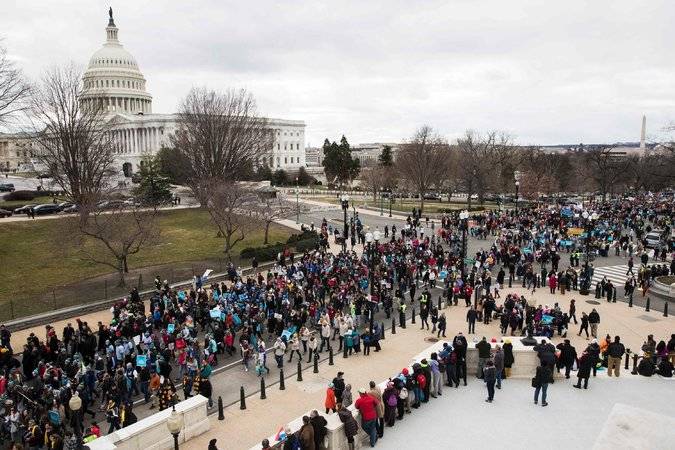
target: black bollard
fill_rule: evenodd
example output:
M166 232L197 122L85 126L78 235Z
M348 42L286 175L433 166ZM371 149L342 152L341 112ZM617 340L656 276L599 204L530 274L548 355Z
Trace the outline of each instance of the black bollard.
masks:
M345 358L345 360L348 356L348 352L346 344L346 342L343 342L343 358Z
M442 299L441 295L439 295L438 300L438 307L437 305L438 310L441 310L442 308Z
M632 308L633 306L633 297L632 292L629 297L629 301L628 306Z
M596 299L599 299L601 296L601 288L599 283L596 283L595 296Z
M329 363L327 363L331 366L334 365L333 356L333 351L332 347L329 347Z
M392 319L391 334L396 334L396 325L395 320L393 317Z
M224 416L223 401L221 396L219 396L218 399L218 420L224 420Z
M297 366L297 380L298 382L302 382L303 381L302 374L302 367L301 362L299 359Z
M381 324L380 331L380 338L381 340L385 340L385 329L383 321Z
M664 317L668 317L668 300L665 300L664 305L664 310L663 315Z
M525 277L526 276L523 276L522 281L522 287L524 288L526 286Z
M261 377L260 384L260 399L266 399L266 386L264 377Z
M633 355L633 368L631 374L636 375L638 374L637 369L637 364L638 356L635 352Z
M615 303L616 303L617 299L616 301L617 293L617 289L615 288L613 289L612 298L612 302Z
M246 408L245 393L244 388L242 385L240 388L240 410L245 410Z
M319 357L317 353L315 353L314 356L313 373L319 373L318 365Z
M651 298L647 297L646 305L645 307L645 311L648 312L650 311L650 299Z
M283 368L281 368L279 374L280 372L280 380L279 389L281 390L285 390L285 380Z
M625 364L624 369L627 370L629 369L629 357L631 352L630 349L627 349L625 355Z
M509 288L512 288L512 278L510 275L509 280Z
M411 323L414 324L416 323L416 319L415 317L416 313L415 308L413 305L412 312L412 316Z

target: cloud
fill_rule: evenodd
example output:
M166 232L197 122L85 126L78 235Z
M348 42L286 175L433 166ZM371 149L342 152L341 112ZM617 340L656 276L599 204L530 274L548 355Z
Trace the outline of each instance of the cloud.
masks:
M650 132L670 123L675 116L674 61L672 54L675 31L670 22L675 15L675 4L668 0L595 2L580 0L561 2L481 0L423 1L410 2L377 0L254 2L204 0L200 2L111 0L122 43L136 58L147 79L156 112L172 112L190 87L204 85L218 89L241 85L255 93L261 112L269 116L306 120L308 142L314 144L346 134L351 142L396 141L409 137L419 125L430 124L451 139L467 129L504 129L523 144L637 141L642 113L647 115ZM82 0L13 2L3 6L0 29L10 53L34 77L47 67L72 60L83 65L104 40L108 3Z

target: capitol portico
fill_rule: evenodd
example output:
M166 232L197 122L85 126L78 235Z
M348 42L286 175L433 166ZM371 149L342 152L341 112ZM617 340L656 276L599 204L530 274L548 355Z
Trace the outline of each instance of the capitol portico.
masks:
M110 10L108 23L106 29L106 41L101 49L93 53L83 77L83 90L79 100L83 107L96 105L105 108L115 148L117 169L127 177L139 168L147 158L156 154L163 147L170 145L170 137L178 127L178 114L152 114L152 96L146 91L146 80L139 68L135 58L123 47L118 38L118 30ZM258 163L276 169L296 170L305 165L305 121L275 119L267 119L269 126L276 138L267 155L261 155Z

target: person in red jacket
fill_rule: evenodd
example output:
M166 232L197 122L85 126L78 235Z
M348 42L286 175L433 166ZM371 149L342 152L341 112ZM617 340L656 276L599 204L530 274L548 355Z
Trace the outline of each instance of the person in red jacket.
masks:
M378 439L377 430L377 420L378 416L377 412L377 408L379 401L374 397L366 393L365 389L361 388L359 391L359 397L354 404L356 409L360 412L362 424L362 428L368 435L370 439L370 444L373 448Z

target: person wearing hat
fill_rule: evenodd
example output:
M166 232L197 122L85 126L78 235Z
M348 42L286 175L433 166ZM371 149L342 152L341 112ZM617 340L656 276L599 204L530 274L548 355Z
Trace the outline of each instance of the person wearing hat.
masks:
M328 386L326 391L326 395L324 404L325 408L325 413L327 414L331 411L336 414L337 410L337 403L334 389L334 385L331 381Z
M505 339L503 347L504 361L504 378L510 378L511 374L512 366L514 362L513 348L513 344L511 343L510 339Z
M369 437L369 442L371 447L374 447L378 439L377 426L377 421L378 415L377 410L378 404L378 400L372 396L366 393L365 388L359 388L359 397L355 403L355 408L360 412L362 429Z

